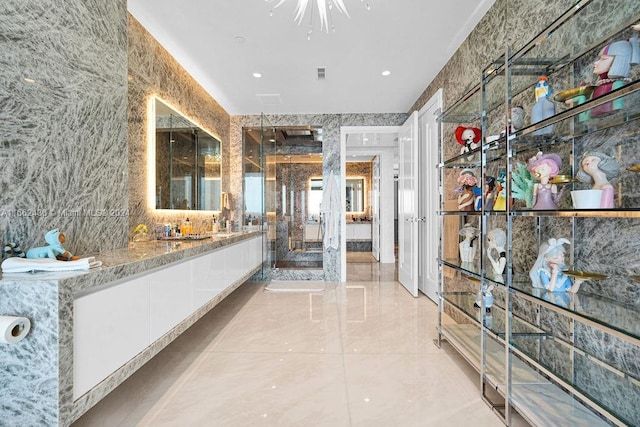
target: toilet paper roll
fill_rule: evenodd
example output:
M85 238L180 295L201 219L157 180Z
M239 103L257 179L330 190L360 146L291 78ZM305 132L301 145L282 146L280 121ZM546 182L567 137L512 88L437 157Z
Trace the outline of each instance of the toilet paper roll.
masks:
M11 344L19 342L29 333L31 325L29 319L24 317L6 316L0 316L0 343Z

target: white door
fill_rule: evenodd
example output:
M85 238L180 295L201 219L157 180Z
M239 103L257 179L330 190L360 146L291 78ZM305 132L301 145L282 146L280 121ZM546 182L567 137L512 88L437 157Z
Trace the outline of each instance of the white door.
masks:
M436 166L438 162L438 136L439 130L436 114L442 109L442 93L440 89L419 112L419 156L421 167L419 171L419 213L418 232L419 238L418 289L435 302L437 302L437 293L439 278L439 273L437 260L439 243L438 226L439 222L437 212L439 200L438 193L438 178Z
M379 261L380 259L380 213L379 211L380 207L379 203L380 197L380 156L375 156L375 157L372 163L372 178L371 203L372 227L372 254L375 259Z
M418 297L418 238L417 231L419 218L418 213L418 112L414 112L400 129L398 141L399 166L398 185L398 231L399 235L398 262L398 280L413 296Z

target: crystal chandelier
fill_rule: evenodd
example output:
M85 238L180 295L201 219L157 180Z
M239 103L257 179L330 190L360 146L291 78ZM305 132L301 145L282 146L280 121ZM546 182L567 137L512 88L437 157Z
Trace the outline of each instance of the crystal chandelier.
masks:
M295 15L294 20L300 25L306 13L309 3L313 3L315 1L320 19L320 29L328 33L330 26L332 31L336 31L335 30L331 13L334 7L341 13L350 18L350 16L342 0L297 0L297 5L295 11ZM268 3L273 3L277 1L277 4L271 9L271 15L273 15L273 11L288 0L264 0ZM307 37L309 39L312 31L313 23L313 5L310 12L310 22ZM366 2L365 7L370 11L370 6ZM364 3L364 0L359 0L363 3Z

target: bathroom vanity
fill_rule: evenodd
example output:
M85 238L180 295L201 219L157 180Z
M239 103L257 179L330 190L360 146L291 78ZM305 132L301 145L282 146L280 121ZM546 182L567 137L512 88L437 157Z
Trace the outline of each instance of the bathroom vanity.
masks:
M372 250L372 222L347 222L346 227L346 242L348 251L355 251L366 252Z
M54 273L25 273L4 275L0 281L0 314L29 317L32 324L31 333L17 344L3 344L0 353L0 364L5 368L0 375L0 385L3 417L9 416L15 425L68 426L260 269L262 262L262 232L246 232L216 236L202 241L164 241L138 242L128 248L96 255L102 266L89 271Z

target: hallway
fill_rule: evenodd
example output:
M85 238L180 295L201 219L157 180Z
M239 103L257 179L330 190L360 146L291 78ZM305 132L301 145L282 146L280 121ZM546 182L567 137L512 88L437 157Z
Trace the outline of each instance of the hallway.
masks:
M382 426L503 426L479 396L477 374L445 343L440 350L433 343L437 318L437 306L423 295L414 299L397 281L393 265L361 262L348 264L348 282L344 284L328 283L324 292L270 292L264 290L264 284L249 282L243 285L74 424L78 426L328 426Z

